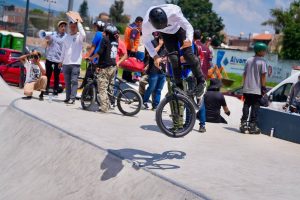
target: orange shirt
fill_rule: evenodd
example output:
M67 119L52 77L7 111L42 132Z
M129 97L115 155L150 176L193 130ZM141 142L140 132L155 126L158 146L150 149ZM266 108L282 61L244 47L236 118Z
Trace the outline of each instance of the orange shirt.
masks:
M140 31L135 23L128 25L125 30L124 37L125 45L127 50L131 50L132 48L130 42L130 40L134 40L134 51L137 52L140 40Z

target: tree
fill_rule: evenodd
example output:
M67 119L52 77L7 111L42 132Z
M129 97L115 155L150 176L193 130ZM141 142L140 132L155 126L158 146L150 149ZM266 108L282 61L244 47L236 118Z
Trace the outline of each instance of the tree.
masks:
M213 38L213 45L215 46L219 46L225 37L220 33L224 28L223 19L216 14L212 9L212 3L208 0L168 0L165 2L178 5L181 8L184 15L194 28L195 29L199 29L202 33L204 37L204 39L208 36Z
M110 10L110 17L113 23L117 23L115 24L122 23L129 23L129 18L128 16L123 14L124 10L124 1L122 0L116 0L113 2L115 3L111 5Z
M80 6L79 9L79 13L81 17L85 22L89 22L88 6L88 4L86 0L84 0Z
M270 19L262 23L262 25L267 25L272 26L277 34L282 33L283 35L282 45L281 52L279 52L280 57L284 58L285 59L300 59L300 0L295 0L295 1L291 3L289 8L287 10L279 9L271 9L270 12L272 19Z
M47 18L48 18L46 13L42 10L38 9L34 9L29 12L30 15L29 20L30 22L34 27L35 28L39 30L48 30L49 27L47 25Z

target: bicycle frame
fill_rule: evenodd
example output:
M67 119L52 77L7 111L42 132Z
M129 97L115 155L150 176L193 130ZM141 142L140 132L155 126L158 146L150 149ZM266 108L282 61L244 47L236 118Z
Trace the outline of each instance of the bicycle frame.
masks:
M169 93L166 95L180 94L184 96L188 96L191 101L195 109L198 110L200 106L195 102L193 93L190 91L185 91L176 86L174 75L174 69L172 65L170 64L169 57L171 55L178 55L178 52L176 51L174 52L169 53L164 57L167 57L167 64L166 68L168 69L170 68L172 72L172 75L170 75L170 72L168 72L166 73L168 88ZM187 79L183 79L183 85L188 83L184 83L186 80ZM201 99L203 96L202 94Z

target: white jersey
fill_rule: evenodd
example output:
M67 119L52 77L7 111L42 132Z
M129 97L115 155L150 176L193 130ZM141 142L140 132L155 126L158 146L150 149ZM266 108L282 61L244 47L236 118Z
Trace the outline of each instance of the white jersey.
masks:
M168 34L174 34L181 28L183 28L186 32L186 37L189 41L193 42L193 37L194 31L192 26L183 15L183 14L180 7L176 5L170 4L164 4L162 5L154 6L150 8L149 9L144 17L142 29L143 33L142 38L145 46L149 53L151 57L153 57L158 54L157 53L152 43L150 42L153 40L152 33L157 31ZM150 22L149 21L149 14L152 9L158 7L164 10L167 16L168 20L168 24L166 28L158 30L154 28Z
M62 63L65 65L79 65L81 64L82 56L83 44L86 37L86 34L81 23L77 23L78 29L79 32L73 35L67 35L63 42L62 59Z
M62 57L61 59L63 44L63 42L66 37L67 34L60 34L56 32L53 33L53 34L48 37L50 37L48 45L46 51L46 59L52 62L54 62L58 63L62 62Z

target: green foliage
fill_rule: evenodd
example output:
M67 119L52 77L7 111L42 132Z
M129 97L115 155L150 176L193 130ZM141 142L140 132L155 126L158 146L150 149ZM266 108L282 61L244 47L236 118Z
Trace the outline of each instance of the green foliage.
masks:
M124 34L125 30L127 26L128 25L123 23L120 23L116 24L117 29L120 31L120 34Z
M89 22L88 8L88 4L86 0L84 0L80 6L79 9L79 11L78 11L83 20L87 22L88 20Z
M31 14L40 15L44 15L45 13L43 10L39 9L33 9L32 11L31 9L29 13Z
M117 24L118 23L129 23L129 18L128 16L123 14L124 10L124 1L122 0L116 0L113 2L115 3L111 5L109 13L110 13L110 17L112 20L112 22Z
M36 28L39 30L43 29L44 30L48 30L47 21L47 13L46 13L42 10L38 9L34 9L29 11L29 17L30 15L29 19L30 23ZM30 16L31 15L33 15L34 16Z
M271 9L270 13L272 17L272 19L270 19L262 23L262 25L269 25L273 27L276 33L283 33L282 48L282 49L279 56L285 59L294 59L299 60L300 58L300 0L295 0L295 1L291 3L289 8L287 10L279 9Z
M212 10L212 3L208 0L167 0L167 3L177 4L181 8L184 15L194 28L195 29L199 29L202 33L205 39L208 36L213 38L212 44L215 46L219 46L225 37L219 33L224 29L223 19L217 15L215 11Z
M268 21L263 22L262 25L267 26L272 26L274 29L276 34L277 34L281 33L286 25L287 22L289 17L287 13L281 8L270 9L270 14L272 17L273 18L266 20Z
M229 79L235 80L234 81L233 85L232 85L229 87L227 87L223 86L222 91L227 91L238 88L242 87L242 79L243 79L242 75L233 73L227 73ZM271 82L267 82L267 87L275 87L278 83Z
M288 59L292 59L299 60L300 58L300 24L295 22L291 23L290 23L284 28L283 33L284 33L282 50L281 55L283 58Z

